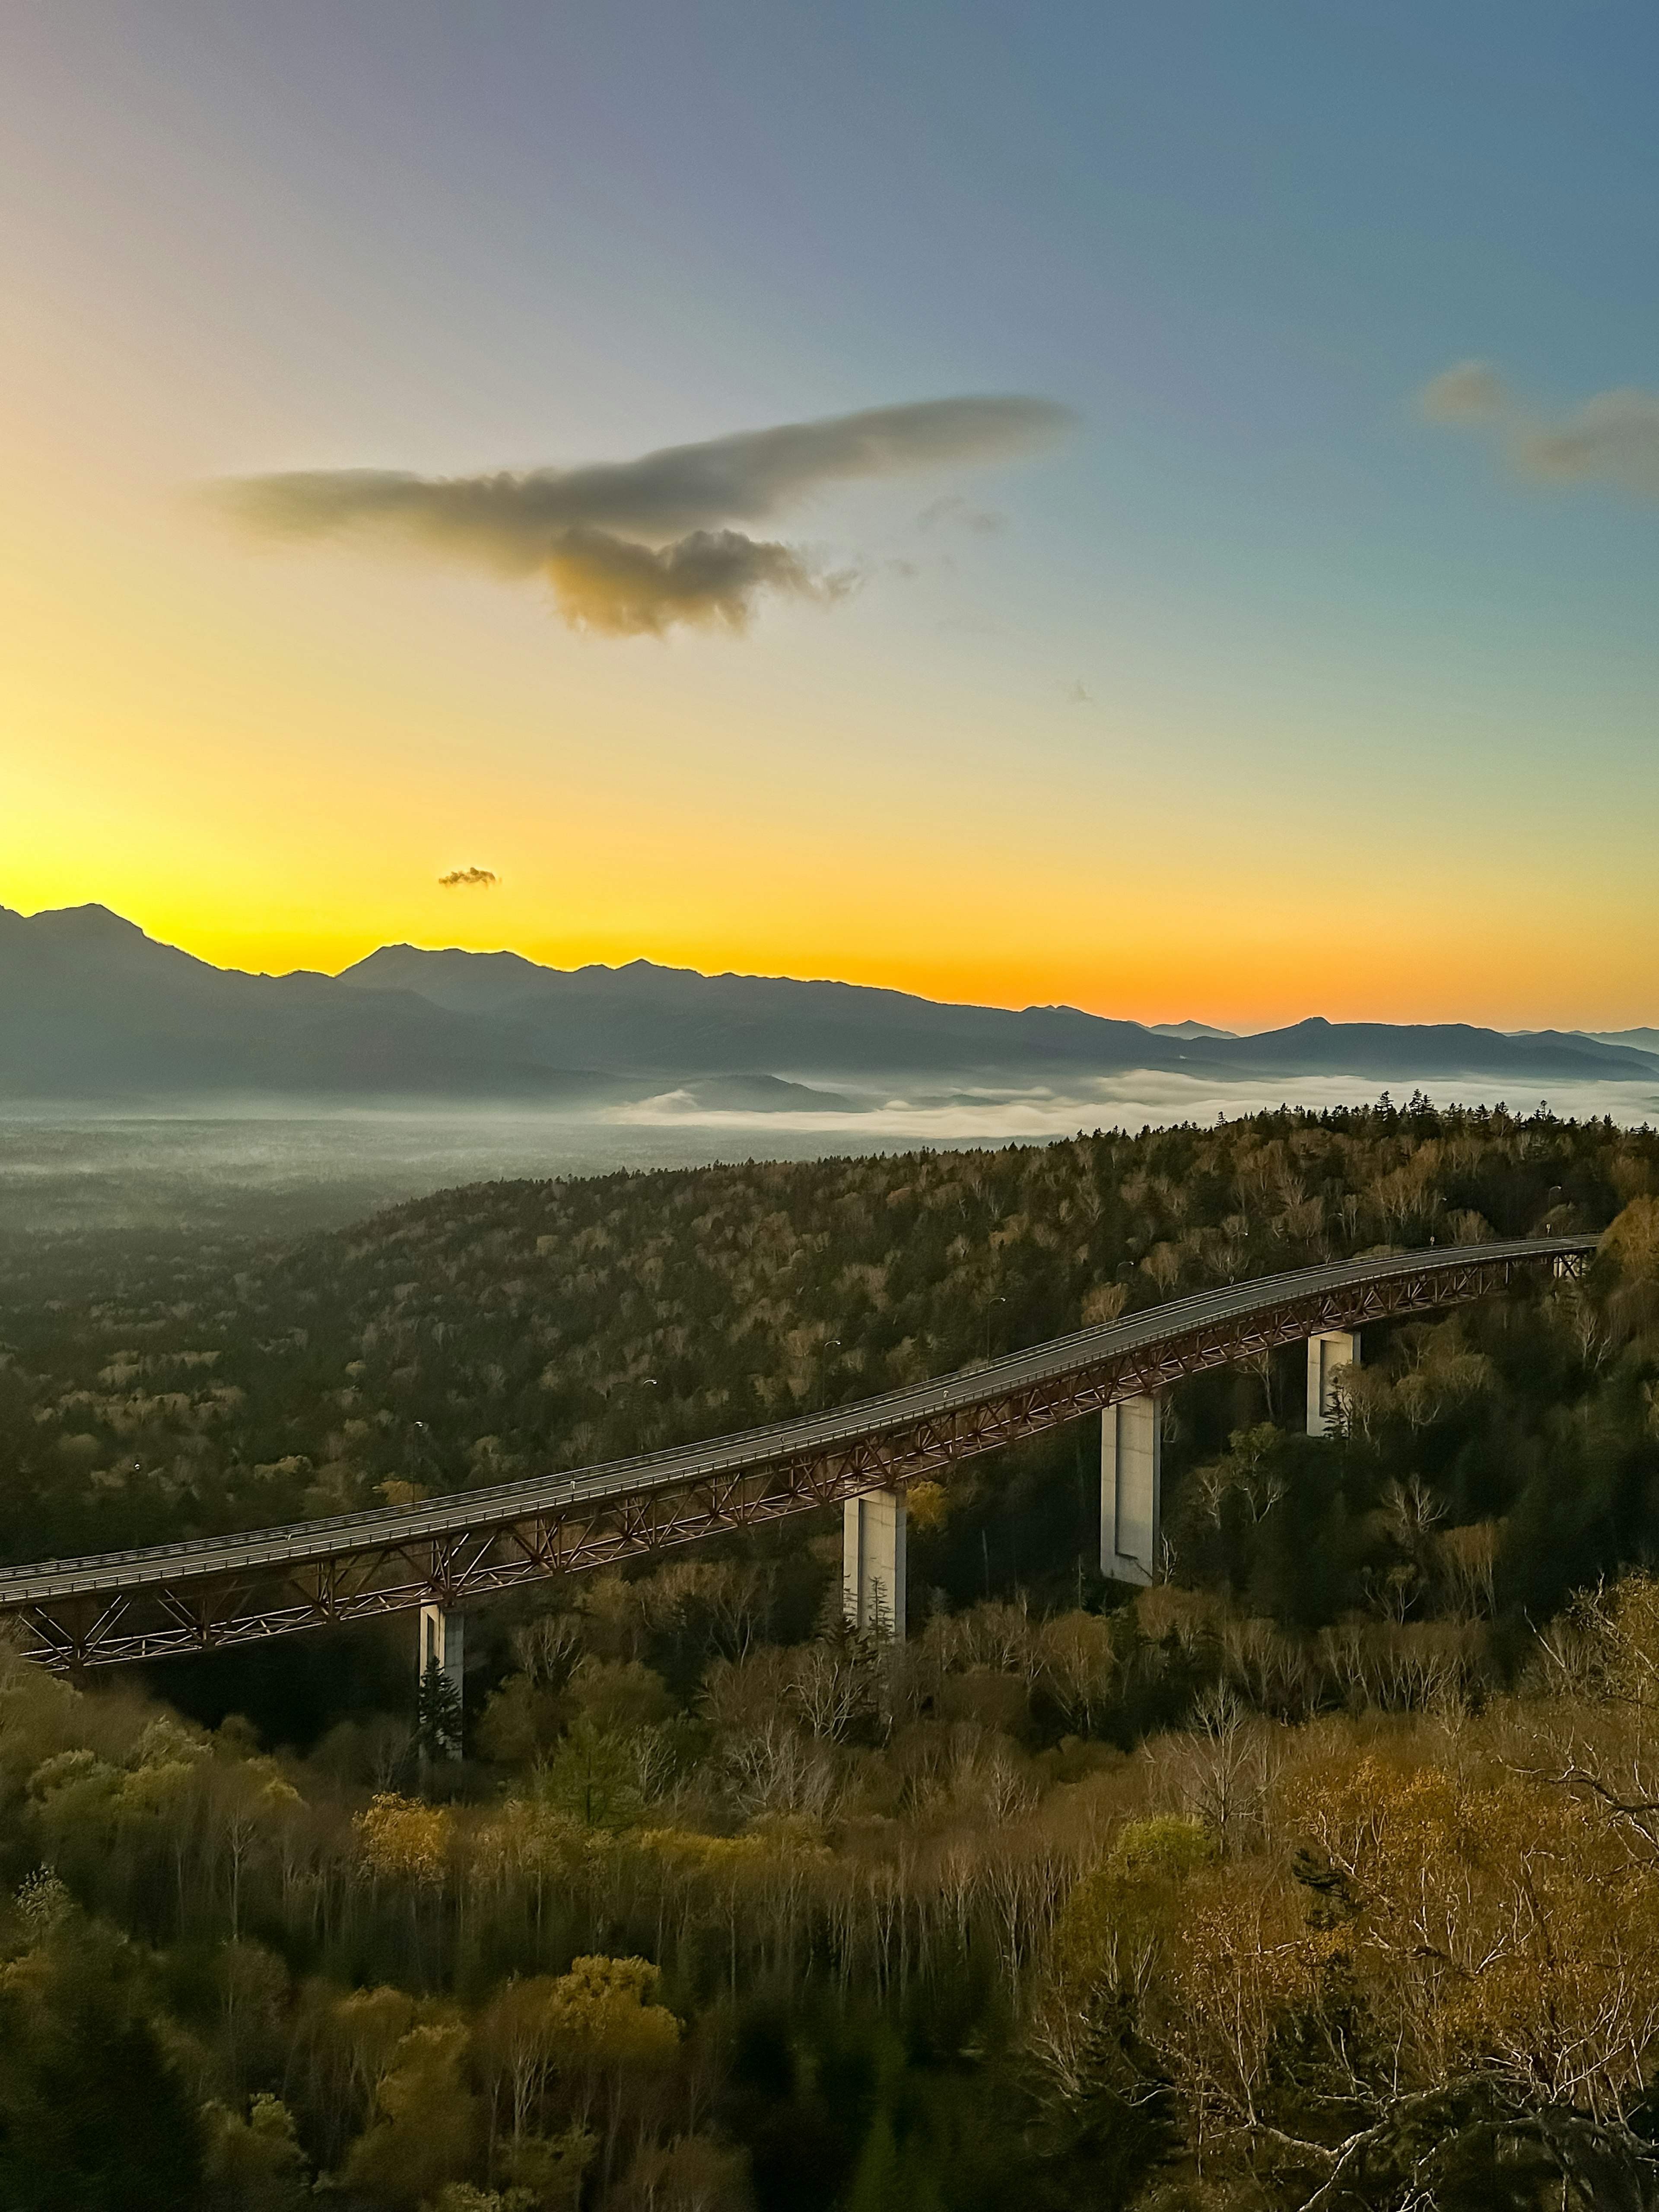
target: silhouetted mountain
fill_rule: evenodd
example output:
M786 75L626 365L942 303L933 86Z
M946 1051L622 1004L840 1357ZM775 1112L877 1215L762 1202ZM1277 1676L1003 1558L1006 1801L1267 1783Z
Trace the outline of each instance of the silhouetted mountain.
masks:
M1659 1057L1582 1036L1547 1032L1517 1037L1466 1025L1335 1024L1316 1018L1257 1036L1166 1034L1060 1006L1012 1010L938 1003L899 992L829 981L698 973L637 961L620 968L545 969L517 955L385 946L337 978L305 971L278 976L228 971L155 940L100 905L23 916L0 908L0 1096L116 1097L220 1092L414 1095L573 1103L694 1086L698 1104L754 1108L844 1106L834 1086L1061 1083L1139 1070L1184 1073L1215 1081L1331 1073L1389 1084L1486 1075L1507 1083L1659 1079Z
M942 1004L900 992L832 981L699 973L638 961L614 969L596 965L569 971L539 967L514 955L428 951L402 945L382 948L342 975L343 984L416 992L448 1011L493 1015L538 1035L568 1063L641 1074L745 1071L812 1077L921 1075L938 1079L1032 1070L1112 1071L1180 1065L1170 1046L1135 1023L1107 1019L1060 1006L1019 1011Z
M1224 1061L1236 1074L1341 1073L1393 1081L1483 1073L1521 1079L1638 1079L1659 1075L1659 1060L1650 1054L1599 1042L1576 1033L1540 1031L1517 1037L1467 1024L1332 1024L1318 1016L1284 1029L1225 1041L1205 1041L1205 1052Z
M276 977L224 970L155 940L101 906L91 905L25 917L0 908L0 1095L98 1098L214 1091L422 1094L523 1097L583 1096L592 1082L538 1064L533 1044L506 1025L449 1012L412 993L388 990L364 995L324 975L303 971Z
M898 992L844 984L668 969L641 960L618 968L546 969L512 953L482 954L384 946L341 976L347 985L414 991L456 1012L489 1013L538 1034L567 1063L641 1072L750 1068L814 1077L878 1073L951 1078L1157 1070L1224 1079L1335 1072L1388 1082L1469 1074L1530 1079L1650 1079L1659 1074L1659 1060L1646 1054L1552 1030L1521 1039L1470 1025L1334 1024L1320 1018L1252 1036L1237 1036L1191 1022L1157 1030L1059 1006L1011 1010L940 1004Z

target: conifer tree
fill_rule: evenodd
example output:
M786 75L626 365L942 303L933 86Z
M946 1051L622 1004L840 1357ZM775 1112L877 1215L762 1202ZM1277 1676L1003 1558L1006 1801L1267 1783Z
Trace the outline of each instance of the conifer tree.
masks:
M462 1693L435 1656L428 1661L421 1678L417 1697L416 1737L418 1753L423 1765L437 1760L459 1759L462 1750L464 1711Z

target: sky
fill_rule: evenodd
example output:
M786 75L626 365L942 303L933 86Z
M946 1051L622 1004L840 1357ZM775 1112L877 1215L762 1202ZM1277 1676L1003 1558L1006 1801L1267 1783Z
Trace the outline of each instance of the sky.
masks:
M560 965L629 960L886 983L936 996L1255 1028L1303 1017L1617 1028L1657 1018L1659 161L1651 118L1659 17L1643 0L982 5L362 0L15 0L0 14L0 902L26 912L95 899L217 963L336 970L385 941L511 948Z

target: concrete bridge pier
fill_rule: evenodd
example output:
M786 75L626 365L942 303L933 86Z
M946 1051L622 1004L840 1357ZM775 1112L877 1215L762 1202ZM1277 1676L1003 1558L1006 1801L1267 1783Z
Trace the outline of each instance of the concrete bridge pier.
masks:
M436 1602L426 1602L420 1607L417 1656L417 1686L434 1661L454 1690L459 1712L463 1692L464 1639L465 1616ZM458 1725L455 1740L448 1747L453 1756L459 1758L462 1749Z
M903 1489L873 1491L845 1499L843 1512L843 1607L849 1626L902 1639L906 1632L907 1503Z
M1106 1408L1103 1415L1101 1479L1101 1571L1109 1579L1145 1585L1154 1581L1158 1566L1160 1528L1162 1427L1159 1402L1155 1395L1126 1400Z
M1310 1337L1308 1343L1306 1428L1309 1436L1323 1436L1334 1431L1338 1407L1334 1379L1344 1368L1360 1365L1360 1338L1358 1332L1325 1331Z

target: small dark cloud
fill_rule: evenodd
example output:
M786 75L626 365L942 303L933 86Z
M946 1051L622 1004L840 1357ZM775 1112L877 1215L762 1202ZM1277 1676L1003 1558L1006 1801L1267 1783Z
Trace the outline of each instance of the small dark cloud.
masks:
M312 541L343 535L390 541L515 577L546 574L559 612L573 626L609 635L657 634L679 623L744 629L763 592L835 601L853 588L853 574L823 574L796 548L750 537L730 526L771 516L842 480L880 478L941 465L1008 461L1055 442L1074 419L1056 404L1018 394L933 400L762 430L656 452L630 461L446 479L381 470L307 471L246 478L218 489L216 501L245 526L264 538ZM938 503L970 530L996 527L996 520L956 500Z
M767 592L833 601L854 587L852 577L819 575L795 550L782 544L757 541L732 530L696 531L659 550L596 529L578 527L562 532L548 555L547 570L556 605L566 622L574 629L607 636L660 635L679 623L741 631L748 626L758 593Z
M447 872L437 879L441 886L447 888L464 887L485 888L495 885L500 879L496 872L492 870L474 866Z

